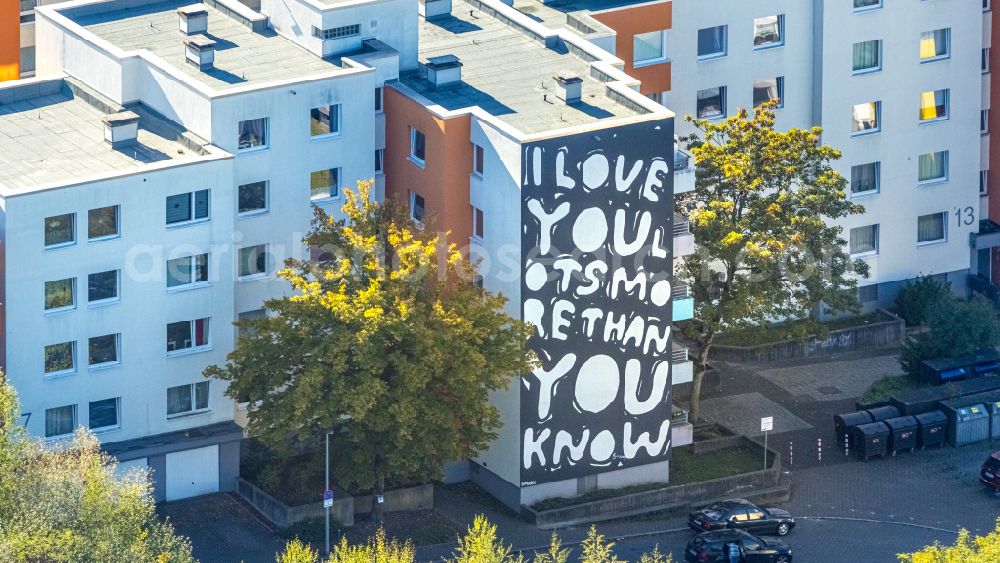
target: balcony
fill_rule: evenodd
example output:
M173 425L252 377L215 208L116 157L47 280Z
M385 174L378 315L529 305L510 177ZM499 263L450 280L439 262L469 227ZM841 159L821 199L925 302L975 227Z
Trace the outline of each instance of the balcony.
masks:
M693 426L688 419L688 411L675 404L672 404L671 429L671 447L678 447L687 445L693 443Z
M672 321L675 322L693 319L694 307L694 300L690 293L689 285L677 282L672 286Z
M672 369L672 384L677 385L691 382L693 379L693 363L689 357L688 348L680 346L674 343L672 347L671 367Z
M694 237L690 230L690 224L687 219L675 213L673 220L673 257L677 258L690 255L694 253L695 245Z
M678 147L675 138L674 153L674 195L692 191L695 186L695 177L693 161L690 155Z

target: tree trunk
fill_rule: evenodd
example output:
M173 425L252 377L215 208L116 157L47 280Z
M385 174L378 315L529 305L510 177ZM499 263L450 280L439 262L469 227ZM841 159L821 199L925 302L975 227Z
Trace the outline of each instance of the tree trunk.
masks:
M379 496L384 498L385 484L384 476L380 473L377 478L374 489L372 499L372 512L375 523L381 527L383 520L383 503L378 502Z
M693 425L697 422L700 415L700 396L703 378L707 369L707 362L710 349L714 340L714 333L710 333L704 341L699 352L693 376L691 396L689 402L689 420Z

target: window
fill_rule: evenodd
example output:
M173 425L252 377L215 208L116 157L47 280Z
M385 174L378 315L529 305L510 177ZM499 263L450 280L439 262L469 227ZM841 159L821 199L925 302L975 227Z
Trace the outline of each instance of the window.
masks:
M101 240L115 237L119 235L119 206L117 205L88 210L88 240Z
M238 314L238 321L243 322L249 322L266 317L267 316L264 309L257 309L255 310L247 311ZM244 328L237 327L237 339L241 336L253 336L257 333L254 328L249 326Z
M918 243L930 243L944 241L946 236L945 228L946 224L945 212L943 212L925 215L918 217Z
M90 429L96 431L117 428L119 425L120 398L110 398L89 403L89 423L88 425Z
M880 102L868 102L860 104L853 105L852 116L852 133L856 135L874 132L880 130L880 112L881 106Z
M854 195L860 195L877 193L879 189L880 179L880 162L870 163L852 166L851 171L851 193Z
M856 256L873 255L878 253L878 225L876 224L851 229L849 236L850 252L851 256Z
M88 275L88 302L92 304L100 302L115 300L119 297L118 290L119 270L111 270Z
M44 308L46 312L53 312L75 308L75 278L60 279L62 280L46 281L44 284Z
M412 220L418 224L418 226L422 226L425 215L425 201L422 196L411 191L410 194L410 216Z
M168 260L166 264L166 282L168 288L176 288L209 282L208 263L209 256L207 253L198 255L189 256Z
M410 144L410 157L414 162L423 167L425 163L425 135L417 129L411 127L410 130L411 135Z
M375 87L375 112L383 112L384 96L384 87Z
M479 176L482 176L484 171L484 162L485 156L483 147L477 144L473 144L474 150L474 173Z
M921 33L919 52L921 62L929 62L946 58L950 55L950 28L940 29Z
M991 4L990 0L982 0L982 6L984 11L990 10Z
M322 30L314 26L312 29L313 36L325 40L349 37L359 35L360 31L360 24L353 24L329 29Z
M948 151L939 151L920 155L918 159L918 181L921 183L937 182L947 180L949 155Z
M774 15L754 19L754 48L759 49L783 45L784 41L784 15Z
M484 215L482 210L476 207L473 207L473 236L481 240L484 236Z
M726 115L726 87L722 87L705 89L697 92L697 117L703 119L713 119L724 118Z
M315 137L329 135L340 134L341 105L337 104L331 105L311 109L311 136Z
M44 370L45 374L56 374L75 371L75 342L63 342L55 344L44 346Z
M208 404L209 380L196 383L167 388L167 416L173 416L208 410Z
M204 318L191 321L181 321L167 324L167 343L166 341L167 352L172 352L208 346L209 342L209 318Z
M375 163L374 161L375 172L380 174L384 172L384 149L376 149L375 152Z
M853 72L856 74L878 71L882 68L882 40L869 40L853 44Z
M778 108L783 107L783 101L784 77L777 77L772 79L762 80L754 82L753 87L753 103L754 107L770 101L775 101Z
M119 363L119 355L118 351L120 336L116 334L107 335L90 338L88 346L89 352L89 366L94 367L113 365Z
M266 273L266 268L267 246L262 244L241 248L239 250L239 256L238 273L239 277L247 277Z
M858 287L858 301L861 303L870 303L878 300L878 283L875 284L871 284Z
M258 148L263 148L267 146L268 122L266 118L239 121L239 129L238 150L243 151Z
M69 213L45 218L44 223L44 238L46 247L51 247L69 245L75 243L75 213Z
M174 195L166 197L166 225L174 225L203 220L209 217L209 189L192 192Z
M981 56L981 72L984 74L989 73L990 60L991 48L987 47L982 49Z
M981 170L979 174L979 191L980 195L986 195L988 190L988 186L989 170Z
M980 130L981 134L985 134L989 133L989 129L990 109L981 110L980 119Z
M923 122L947 119L949 114L949 89L930 91L921 93L919 120Z
M727 55L727 33L728 27L724 25L712 27L698 30L698 49L697 54L699 59L705 59L721 57Z
M635 34L633 40L633 64L636 65L653 63L662 61L666 59L665 48L665 34L663 30L659 30L651 32Z
M862 11L882 7L882 0L854 0L854 12Z
M238 186L238 214L243 215L248 215L255 214L267 211L267 187L268 183L265 181L261 181Z
M339 184L340 168L331 168L312 172L310 177L311 199L316 200L335 198L339 196Z
M72 434L77 424L77 405L68 405L45 410L45 437L48 438L62 436Z

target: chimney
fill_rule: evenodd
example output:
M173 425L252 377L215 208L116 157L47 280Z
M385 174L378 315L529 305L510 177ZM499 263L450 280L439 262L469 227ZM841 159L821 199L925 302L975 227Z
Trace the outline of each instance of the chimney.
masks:
M184 39L186 61L203 71L213 68L216 46L216 42L203 35L196 35Z
M575 103L581 101L582 91L582 78L576 74L570 71L562 71L553 76L556 84L556 96L569 104Z
M116 149L132 145L137 142L138 126L140 116L130 111L123 111L117 113L105 115L102 120L104 127L104 139L111 144L112 148Z
M440 87L461 82L461 70L462 64L457 56L453 55L444 55L429 58L426 64L428 80L436 87Z
M426 19L430 19L451 14L452 10L452 0L420 0L418 7L418 12Z
M195 4L180 8L177 11L179 18L179 30L186 35L191 35L207 33L208 29L208 13L202 4Z

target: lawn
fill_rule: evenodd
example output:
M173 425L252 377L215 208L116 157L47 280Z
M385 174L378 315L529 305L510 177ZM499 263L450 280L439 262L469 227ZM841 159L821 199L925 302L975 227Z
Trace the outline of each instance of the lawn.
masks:
M821 323L809 319L797 320L770 325L765 329L745 330L719 335L715 338L714 344L729 346L750 346L778 342L808 336L817 332L816 327L821 326L823 330L833 331L876 323L880 320L875 312L871 314L855 317L839 319Z
M902 392L929 386L929 383L918 381L907 375L900 375L898 376L890 376L884 377L874 382L860 398L858 402L868 404L875 403L887 400L893 395Z
M704 481L763 470L763 457L745 447L730 448L696 455L690 445L671 449L670 480L668 484L654 483L615 489L603 489L575 497L546 499L535 504L531 507L538 511L560 508L672 486ZM774 457L769 455L768 461L769 465Z

